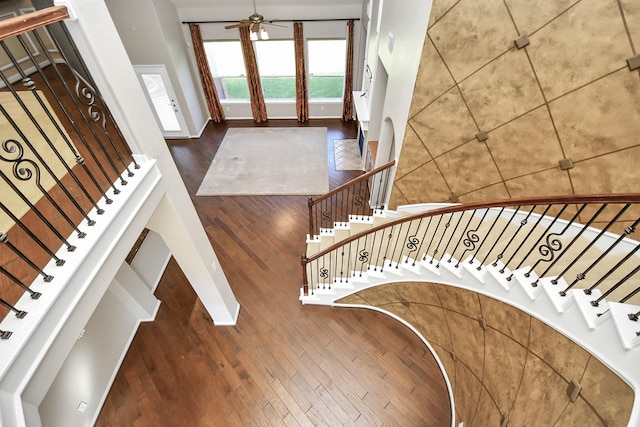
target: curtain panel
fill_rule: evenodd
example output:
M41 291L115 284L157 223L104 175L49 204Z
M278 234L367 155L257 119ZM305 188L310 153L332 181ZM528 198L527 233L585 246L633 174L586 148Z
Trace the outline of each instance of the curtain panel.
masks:
M207 105L211 118L214 122L219 123L225 121L224 111L220 102L204 49L200 28L199 24L189 24L189 28L202 87L204 92Z
M296 63L296 108L298 121L305 122L309 120L308 99L308 90L306 74L304 38L303 33L303 24L300 22L295 22L293 27L294 33L295 65Z
M250 30L249 26L239 27L241 45L244 59L252 111L253 117L255 122L259 123L267 120L266 106L264 100L257 63L252 43L250 39Z
M347 21L348 36L347 41L346 68L345 73L345 81L343 101L342 121L349 121L353 120L353 62L354 40L354 20Z

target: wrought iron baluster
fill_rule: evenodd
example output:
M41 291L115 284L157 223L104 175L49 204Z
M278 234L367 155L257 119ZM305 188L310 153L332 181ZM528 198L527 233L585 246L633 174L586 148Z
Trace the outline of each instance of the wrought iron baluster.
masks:
M89 81L89 86L92 87L96 95L102 104L107 117L108 117L121 141L125 142L124 147L134 165L135 169L139 169L139 166L133 156L132 152L125 139L119 127L113 118L113 116L109 110L106 103L97 89L97 86L90 73L82 56L78 53L76 55L77 61L83 69L85 75ZM72 47L74 52L79 52L74 41L63 22L58 22L58 23L65 35L67 41ZM121 155L116 148L116 152L124 165ZM129 174L129 176L133 176L133 175L125 164L125 167ZM70 63L65 58L65 62L70 65ZM52 37L53 41L57 39Z
M631 251L621 260L604 275L593 285L589 288L584 290L586 294L590 295L594 289L595 289L615 271L621 266L630 258L640 249L640 244L639 244Z
M19 249L12 244L9 240L9 236L7 234L0 232L0 244L4 244L12 251L17 255L27 264L39 274L43 276L43 280L46 282L50 282L54 277L46 273L40 268L28 257Z
M58 91L53 88L49 79L40 66L37 61L32 58L34 64L38 70L39 74L53 96L61 110L85 147L89 149L88 144L83 134L79 129L75 121L64 106L58 94ZM105 192L92 171L87 165L84 158L80 154L72 143L63 135L69 149L73 154L77 162L83 169L101 195L105 199L105 203L110 204L112 201ZM55 62L36 30L33 34L37 40L42 51L46 56L50 64L54 64ZM58 79L64 86L68 94L72 93L68 88L65 78L59 72L58 68L54 66L52 68L58 77ZM97 214L101 214L100 209ZM52 38L51 34L48 35Z
M521 206L518 206L513 212L511 216L496 239L493 240L493 244L480 264L484 265L487 259L493 251L508 228L511 222L518 212ZM499 253L499 258L497 258L492 265L497 267L497 261L501 260L501 256ZM499 214L495 221L497 221L500 216Z
M408 229L406 240L406 244L405 246L408 250L406 258L404 263L408 263L409 259L413 259L412 266L415 266L416 258L412 258L411 255L414 252L418 253L421 246L422 242L417 236L419 232L424 218L420 218L416 229L414 234L408 237L409 231Z
M5 152L11 154L18 153L13 159L0 154L0 159L6 162L13 163L12 171L15 178L24 182L28 181L32 178L35 178L35 184L42 194L51 204L68 224L76 231L79 238L84 238L86 234L78 229L76 225L57 202L51 196L48 192L42 185L41 180L40 167L33 160L24 158L24 150L17 140L9 139L2 142L2 147ZM94 225L95 221L90 220L82 210L81 212L88 220L90 225ZM52 176L62 189L62 185L54 174ZM4 109L0 104L0 111L5 113ZM48 166L44 164L45 168L52 173ZM74 198L65 190L65 191L72 200ZM43 161L39 155L36 156Z
M391 268L394 258L395 260L395 256L398 245L400 241L400 235L402 234L402 230L404 226L404 223L402 223L398 232L397 238L396 238L391 256L389 260L389 265ZM397 269L399 265L399 259L398 262L396 266ZM410 224L408 229L407 230L407 234L410 227Z
M0 339L9 339L13 333L14 332L4 330L0 330Z
M439 229L442 220L444 216L445 215L439 215L438 223L437 223L434 231L431 237L430 242L426 251L423 257L423 261L426 261L426 258L431 248L432 244ZM435 256L435 252L434 254L429 262L431 264L432 264Z
M89 225L94 225L95 221L91 220L45 160L27 137L21 128L4 107L0 104L0 111L5 118L20 138L22 143L26 144L57 185L64 193L81 214L87 220ZM0 69L0 78L10 90L14 98L31 122L31 124L35 127L64 166L69 170L68 166L57 149L24 102L15 89L10 83L4 73ZM3 142L3 148L9 155L18 150L18 156L14 159L0 156L5 162L14 162L14 174L18 179L17 168L17 164L26 161L32 163L39 171L39 167L32 161L27 159L23 159L24 150L20 141L13 139L5 139ZM0 45L7 52L6 44L0 40ZM17 63L15 67L20 67Z
M448 248L452 241L464 215L464 212L461 212L459 216L455 226L443 251L442 256L440 260L440 262L446 253ZM452 259L451 255L449 259L447 262L450 263ZM456 213L452 213L451 216L451 220L455 214ZM435 266L439 268L439 263Z
M570 270L573 266L600 238L624 213L630 206L630 204L626 204L618 213L579 254L567 267L550 282L553 284L557 284L558 279L564 276L565 273ZM578 281L582 280L586 277L586 273L594 266L614 247L623 239L625 234L630 234L635 231L635 227L640 220L639 218L632 226L626 228L625 233L618 238L598 259L587 268L587 270L577 275L575 280L559 293L561 296L565 296L567 291L571 289Z
M36 292L31 289L25 284L21 281L15 276L7 270L4 267L0 266L0 273L4 274L6 276L12 281L24 290L30 294L30 298L34 299L38 299L41 295L41 293L40 292Z
M374 232L373 234L371 250L370 256L370 260L373 261L373 257L376 250L375 247L376 241L378 236L378 232ZM373 271L377 271L377 257L376 259L376 263L373 264ZM371 263L368 267L368 269L371 269ZM378 254L379 256L379 252L378 250Z
M520 221L520 223L517 229L505 246L501 252L497 257L497 260L493 264L494 267L497 266L497 261L503 258L506 251L519 233L528 223L530 216L536 208L538 206L534 205L529 211L524 219ZM547 207L543 213L536 222L531 228L525 237L520 243L509 259L502 265L506 266L499 271L502 275L504 272L504 268L509 265L511 261L536 229L538 225L542 219L546 214L546 212L550 209L551 205L547 205ZM516 211L516 212L520 211L520 205Z
M568 206L568 204L564 204L563 208L560 211L553 219L549 225L546 228L539 238L533 244L530 249L517 266L516 269L518 269L523 265L526 260L543 238L549 234L549 232L557 220L564 211ZM536 221L536 225L533 227L531 232L527 236L523 242L528 240L528 238L533 230L538 224ZM530 276L530 272L526 272L523 276L528 278ZM513 273L506 279L510 281L513 276Z
M80 116L92 135L98 142L103 152L108 156L105 149L83 111L83 108L76 97L75 91L70 88L67 82L67 79L60 70L57 62L51 61L52 68L55 72L66 91L75 108L80 114ZM66 116L73 127L83 145L87 150L89 154L105 179L107 183L107 185L111 187L114 194L119 194L120 190L116 186L114 181L103 166L103 162L99 160L91 145L83 133L78 127L76 122L70 116ZM61 55L66 64L70 63L64 52L59 45L57 39L50 34L50 38L54 41L54 45ZM107 196L105 192L101 190L107 204L111 204L112 200ZM38 38L40 45L44 44L37 33L33 34ZM77 83L78 77L72 73ZM120 175L116 170L116 176ZM70 71L71 66L67 65Z
M381 268L381 272L384 268L384 264L388 258L388 253L392 238L393 238L394 228L394 226L392 226L389 232L389 234L387 238L386 247L384 253L383 260Z
M52 258L56 261L56 265L60 266L64 265L65 261L64 259L61 259L42 242L21 220L12 213L4 203L0 202L0 207L11 219L15 223L39 246Z
M591 305L597 307L601 301L605 299L609 295L616 290L621 286L630 278L640 271L640 264L634 268L634 269L604 293L600 297L593 301L591 301ZM585 290L585 294L586 292L588 290Z
M3 48L22 77L23 85L29 89L35 98L53 126L55 127L58 134L64 141L67 147L74 156L78 164L83 165L85 162L76 150L64 131L45 103L36 89L36 85L31 78L26 75L11 52L3 44ZM105 211L97 205L97 203L85 187L76 174L69 166L57 148L47 136L41 128L37 126L47 143L68 173L96 210L97 214L101 214ZM35 58L24 42L22 36L18 35L17 38L41 77L49 89L51 94L66 114L66 110L62 105L58 96L51 86L46 76ZM84 164L86 172L90 173L89 169Z
M21 199L38 217L49 229L66 247L68 252L73 252L76 248L75 246L70 244L67 240L55 227L35 205L29 201L29 200L0 169L0 175L7 185L13 190L13 194L18 195Z
M366 235L365 238L362 249L360 249L360 244L358 244L358 251L357 249L358 257L358 261L356 262L360 262L360 272L359 277L362 277L365 265L368 263L370 254L367 248L368 235ZM353 270L357 270L357 267Z
M619 301L621 303L625 303L632 298L637 294L640 292L640 286L638 287ZM637 320L637 316L640 315L640 312L636 313L636 319L634 320Z
M480 227L484 222L484 220L490 209L484 209L483 214L475 229L466 231L467 232L463 234L467 237L463 240L463 244L466 248L461 255L458 264L456 268L459 266L459 262L463 260L466 253L474 250L476 243L478 243L480 239L477 233ZM469 260L469 264L473 264L473 257Z
M582 206L559 233L551 233L546 236L545 240L545 244L542 245L537 249L542 257L537 260L526 274L533 272L537 265L541 262L548 262L553 261L556 252L561 251L563 247L562 243L559 239L560 236L564 235L567 230L572 226L575 221L586 207L588 205L584 204ZM537 279L532 285L537 285L538 281ZM548 256L548 260L544 258Z
M465 236L470 225L473 219L476 212L475 208L471 213L471 214L467 223L463 230L459 239L456 245L453 250L449 259L448 262L452 262L451 261L455 254L460 244ZM459 259L454 267L458 268L460 260ZM462 213L461 218L462 220L462 216L466 213L466 211ZM454 233L455 235L455 231L454 229Z
M19 318L24 318L27 314L27 312L18 309L4 300L5 299L0 298L0 305L1 305L13 312L14 312L16 317Z
M577 234L565 248L551 264L541 273L539 277L545 277L546 275L555 265L569 250L573 245L589 227L607 206L607 204L602 204L600 208L596 212L590 219L580 230ZM539 281L539 278L533 283L537 285Z
M445 223L443 232L434 251L434 254L430 263L433 261L438 253L441 244L447 231L450 226L453 215L451 213L450 215L447 219L447 222ZM439 265L441 258L442 260L442 255L438 260L435 267L439 269ZM443 254L444 256L444 251Z
M487 233L485 234L484 238L476 250L473 256L473 260L477 258L479 252L488 240L488 236L490 236L492 231L499 220L505 208L502 207L494 219ZM490 250L485 257L479 264L476 270L480 270L482 266L491 252L493 250Z
M420 244L416 252L419 255L422 250L422 247L426 239L426 236L431 225L432 220L434 216L430 216L429 219L427 226L424 231L422 239L420 240ZM416 265L417 260L419 257L417 256L413 261L412 266Z
M344 260L345 253L344 246L345 245L341 246L341 253L340 255L341 257L339 265L340 270L339 277L340 278L339 283L341 283L343 282L344 272L344 268L345 258ZM334 281L335 283L335 278Z

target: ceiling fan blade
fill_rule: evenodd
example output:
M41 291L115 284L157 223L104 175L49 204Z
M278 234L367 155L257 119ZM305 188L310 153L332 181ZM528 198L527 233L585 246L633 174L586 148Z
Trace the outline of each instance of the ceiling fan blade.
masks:
M236 24L234 24L228 25L223 28L227 29L232 29L246 26L251 25L251 22L247 20L243 20Z
M273 26L284 28L289 28L285 25L279 24L274 23L270 21L264 21L264 24L268 25Z

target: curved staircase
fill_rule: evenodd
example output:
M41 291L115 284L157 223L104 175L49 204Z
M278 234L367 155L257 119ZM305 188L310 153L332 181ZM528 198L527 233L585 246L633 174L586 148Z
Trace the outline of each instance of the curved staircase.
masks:
M640 321L640 243L633 239L636 227L640 222L640 195L612 195L608 196L580 196L507 200L490 204L477 203L468 205L434 204L403 206L396 210L374 209L372 215L349 215L349 221L338 221L333 228L320 228L318 235L307 235L307 254L302 257L303 277L300 299L304 304L340 305L341 298L370 287L391 282L418 281L441 283L474 291L508 303L538 318L585 348L620 376L637 392L640 382ZM640 425L640 401L637 393L629 425Z

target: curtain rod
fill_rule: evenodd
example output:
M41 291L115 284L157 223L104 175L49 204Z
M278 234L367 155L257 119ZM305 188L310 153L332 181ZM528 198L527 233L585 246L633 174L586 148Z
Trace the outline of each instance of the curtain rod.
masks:
M359 21L361 18L333 18L331 19L303 19L299 20L293 19L284 19L262 20L266 23L287 22L321 22L344 21ZM181 24L198 24L217 23L221 24L232 23L237 23L242 20L226 20L222 21L182 21Z

